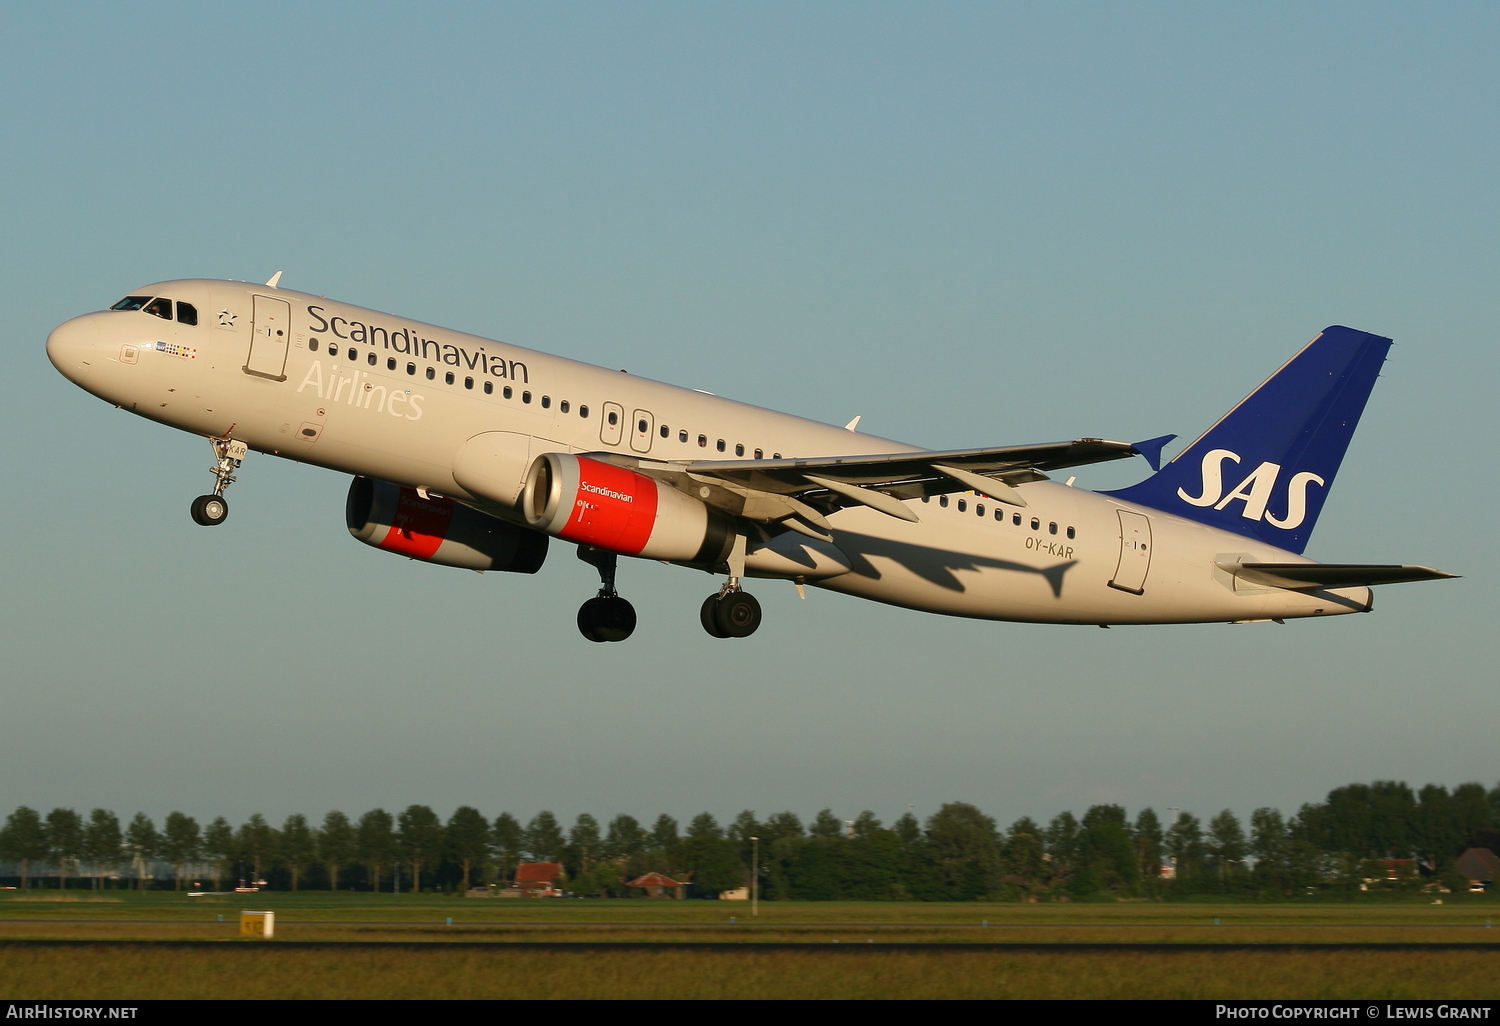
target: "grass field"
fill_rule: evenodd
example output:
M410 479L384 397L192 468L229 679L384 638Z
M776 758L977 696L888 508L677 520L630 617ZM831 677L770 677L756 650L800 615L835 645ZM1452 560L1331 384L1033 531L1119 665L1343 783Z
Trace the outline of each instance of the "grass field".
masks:
M1500 998L1500 903L1487 900L1432 904L1194 905L1143 903L1084 904L766 903L754 921L746 903L646 901L485 900L429 895L270 893L191 899L175 893L80 892L0 896L0 997L17 999L284 998L659 998L663 997L922 998ZM251 942L238 937L238 911L249 908L276 910L276 940Z
M1187 947L1171 952L994 952L950 947L919 951L860 951L857 946L803 950L684 951L662 946L621 951L570 951L416 944L329 950L271 943L193 947L133 945L71 946L0 945L0 994L12 999L403 998L1207 998L1483 999L1500 995L1500 952L1241 952L1228 956Z

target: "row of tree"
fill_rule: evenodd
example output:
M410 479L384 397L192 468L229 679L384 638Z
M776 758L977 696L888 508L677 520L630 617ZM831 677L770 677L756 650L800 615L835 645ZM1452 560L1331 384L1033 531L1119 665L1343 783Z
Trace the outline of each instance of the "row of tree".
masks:
M86 819L72 809L15 809L0 830L0 859L16 868L22 887L50 871L60 888L82 877L98 888L122 879L140 888L155 885L155 865L167 863L177 889L193 878L263 880L278 888L366 889L465 889L473 884L509 881L520 862L561 862L575 894L629 896L628 880L652 870L689 881L704 897L747 884L754 870L767 899L947 900L1185 894L1206 891L1288 895L1343 886L1417 886L1426 878L1452 876L1453 858L1469 845L1500 847L1500 785L1411 788L1398 782L1343 786L1288 818L1272 808L1256 809L1246 826L1228 809L1204 823L1179 809L1166 823L1149 807L1130 819L1119 805L1094 805L1080 818L1063 811L1044 826L1024 816L1005 830L971 804L949 803L921 824L909 812L887 827L869 811L844 821L825 808L806 824L791 811L761 819L746 810L725 827L707 812L694 817L684 831L671 816L660 815L649 828L627 814L603 824L585 813L566 831L551 812L540 812L525 825L506 812L491 821L473 807L461 806L444 822L430 807L414 805L395 815L376 808L354 820L335 810L316 826L293 814L278 829L257 814L236 828L221 816L204 827L181 811L168 814L160 829L142 812L122 826L114 812L95 808Z

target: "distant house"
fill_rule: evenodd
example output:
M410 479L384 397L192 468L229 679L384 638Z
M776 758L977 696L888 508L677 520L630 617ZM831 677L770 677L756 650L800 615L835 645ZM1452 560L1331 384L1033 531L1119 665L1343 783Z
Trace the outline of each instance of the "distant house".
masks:
M1493 886L1496 880L1500 878L1500 859L1491 849L1474 847L1466 850L1456 859L1455 864L1459 872L1469 879L1471 886Z
M549 897L561 895L561 884L564 875L562 863L540 862L538 863L522 863L517 866L512 889L519 892L523 897Z
M1385 871L1385 880L1394 881L1413 878L1417 875L1416 861L1412 859L1384 858L1379 860Z
M683 898L686 884L675 880L657 872L650 872L627 883L626 886L643 888L646 892L646 896L656 898Z

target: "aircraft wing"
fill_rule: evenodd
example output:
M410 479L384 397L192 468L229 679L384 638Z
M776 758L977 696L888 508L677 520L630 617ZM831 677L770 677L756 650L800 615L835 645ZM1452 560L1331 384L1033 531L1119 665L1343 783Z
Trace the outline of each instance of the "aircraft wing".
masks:
M913 492L915 496L962 490L967 487L933 468L938 464L980 475L1001 477L1027 471L1046 471L1125 458L1138 454L1131 444L1094 439L1080 439L1075 441L988 448L784 459L701 461L686 465L687 472L737 481L789 494L807 490L809 474L856 486L885 488L923 481L935 486Z
M1426 567L1405 565L1288 563L1232 563L1218 562L1218 568L1234 576L1243 578L1252 583L1290 589L1339 588L1455 578L1457 575Z
M919 450L895 453L759 460L717 460L690 462L664 462L627 458L630 464L735 515L764 523L777 522L795 531L826 539L830 528L826 515L844 507L860 504L899 519L916 522L919 517L902 502L922 496L972 490L1018 507L1027 504L1014 485L1045 479L1043 471L1121 459L1139 454L1133 445L1095 438L1043 444L958 450ZM590 454L610 462L625 462L616 454Z

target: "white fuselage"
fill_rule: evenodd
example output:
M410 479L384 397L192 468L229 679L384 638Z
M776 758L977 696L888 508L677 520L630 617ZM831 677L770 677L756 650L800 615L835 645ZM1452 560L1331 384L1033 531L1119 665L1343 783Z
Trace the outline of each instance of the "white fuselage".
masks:
M139 311L102 311L67 321L48 339L49 356L64 374L97 397L148 418L207 437L231 435L261 452L448 495L504 516L508 512L467 492L454 477L455 456L476 435L501 432L523 439L530 452L606 452L664 461L800 457L921 451L916 447L290 290L234 282L185 280L148 285L137 293L193 305L199 322L192 326ZM1027 508L1008 507L971 492L907 502L920 522L902 521L863 506L833 513L834 543L849 569L827 565L806 575L808 583L877 601L951 615L1014 621L1095 624L1223 622L1340 614L1370 609L1367 587L1306 591L1254 586L1215 567L1218 562L1304 562L1305 558L1251 538L1049 480L1020 485ZM750 576L795 577L769 549L746 558Z

